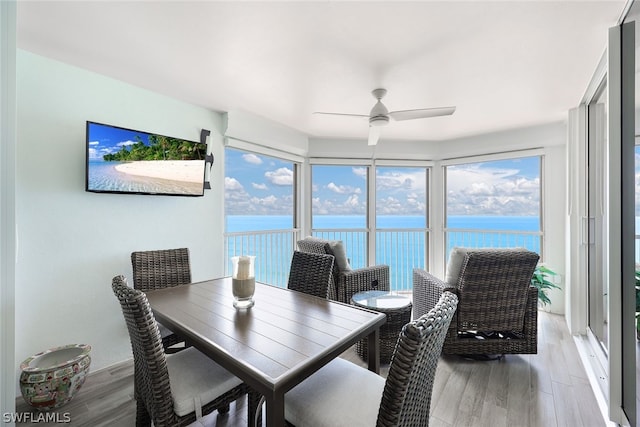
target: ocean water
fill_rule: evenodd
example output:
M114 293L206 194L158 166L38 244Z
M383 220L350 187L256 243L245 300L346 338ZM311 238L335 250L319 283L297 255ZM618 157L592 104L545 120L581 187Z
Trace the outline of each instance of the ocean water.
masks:
M493 230L530 231L540 231L539 217L535 216L449 216L448 228ZM233 232L275 230L282 230L291 229L293 225L293 216L281 215L226 215L226 232ZM366 225L366 217L357 215L323 215L314 217L313 229L364 229ZM378 229L391 228L425 228L425 218L421 216L407 216L386 215L377 217L377 225Z
M292 216L270 216L228 215L226 219L226 231L230 233L236 232L281 230L283 233L267 233L233 239L228 249L229 257L240 253L258 255L256 262L256 272L258 280L286 287L287 276L276 271L287 271L290 260L288 256L293 250L288 232L292 227ZM421 216L377 216L378 231L376 237L376 264L389 264L392 290L409 290L413 267L424 268L425 250L425 218ZM524 247L540 253L539 218L527 216L450 216L448 225L447 254L453 246L482 247ZM366 266L366 220L364 216L352 215L328 215L314 217L313 230L324 230L313 234L331 240L344 240L351 267L358 268ZM457 232L454 230L484 230L480 232L471 231ZM514 233L503 233L508 230Z

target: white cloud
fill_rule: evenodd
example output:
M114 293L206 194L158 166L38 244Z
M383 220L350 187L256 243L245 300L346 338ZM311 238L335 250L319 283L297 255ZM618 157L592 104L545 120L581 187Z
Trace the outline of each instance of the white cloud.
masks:
M331 182L327 185L327 189L328 189L333 192L339 194L361 194L361 189L357 187L348 186L342 185L336 185L335 183Z
M263 163L262 159L256 155L251 153L247 153L242 155L243 160L248 163L256 165L259 165Z
M252 183L252 188L259 190L267 190L268 188L266 184L262 183L260 184L256 183Z
M240 191L240 190L244 191L244 188L240 182L234 178L229 177L225 177L225 190L232 191Z
M349 196L349 197L345 203L346 206L355 207L359 207L359 200L358 196L354 194L354 195Z
M540 182L538 177L531 179L519 176L519 170L513 169L481 168L479 164L449 167L447 177L447 212L451 215L539 215L540 201Z
M352 170L353 174L361 178L365 178L366 180L367 174L367 168L365 167L353 167Z
M366 212L366 204L361 202L358 195L353 194L345 200L326 199L316 198L312 198L312 207L314 215L355 215L353 214L364 215Z
M127 141L123 141L118 143L117 146L121 147L124 146L128 146L136 144L138 142L129 140Z
M272 184L280 186L288 186L293 185L293 171L285 167L281 167L274 171L269 171L265 172L265 176Z
M250 195L246 192L243 191L235 193L225 192L226 205L225 210L228 215L291 215L293 211L293 201L291 196L276 196L272 194L262 198Z
M92 145L98 145L101 143L98 141L91 141L87 144L91 146Z
M424 215L426 208L426 204L423 198L418 197L414 194L411 194L402 199L391 196L384 198L378 199L376 203L376 213L382 215Z
M268 196L263 198L253 197L251 198L251 202L255 204L266 206L273 206L278 202L278 198L274 195L270 195Z
M97 148L89 147L88 152L90 161L91 160L103 160L103 156L107 154L111 154L120 151L114 147L109 147Z
M424 192L426 187L426 173L424 170L407 172L392 171L392 172L379 171L376 178L376 186L378 190L387 190L420 191Z

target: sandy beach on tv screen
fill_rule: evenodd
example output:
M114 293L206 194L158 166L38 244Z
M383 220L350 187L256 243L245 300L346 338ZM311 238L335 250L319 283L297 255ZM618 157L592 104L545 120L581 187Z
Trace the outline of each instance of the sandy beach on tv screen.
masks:
M178 181L193 182L197 183L203 181L203 160L160 160L158 161L135 161L116 165L115 169L120 172L132 175L171 180Z

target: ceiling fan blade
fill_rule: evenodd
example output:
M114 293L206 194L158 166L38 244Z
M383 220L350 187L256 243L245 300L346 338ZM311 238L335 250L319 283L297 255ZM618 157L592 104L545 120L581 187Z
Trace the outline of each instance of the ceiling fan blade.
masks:
M379 126L370 126L369 128L368 145L371 146L376 145L380 137L381 133L381 127Z
M454 113L457 107L453 106L451 107L443 107L422 109L418 109L395 111L389 113L389 116L395 120L400 121L407 120L433 117L450 115Z
M366 115L355 114L343 113L323 112L314 112L313 114L327 115L340 116L360 117L367 118L370 116Z

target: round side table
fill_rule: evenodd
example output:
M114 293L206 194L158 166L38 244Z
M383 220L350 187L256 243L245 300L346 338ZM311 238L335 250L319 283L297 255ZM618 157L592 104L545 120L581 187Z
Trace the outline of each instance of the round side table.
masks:
M387 322L380 327L380 362L385 364L390 362L392 356L396 345L399 333L404 325L411 321L412 304L410 299L400 295L396 295L386 291L367 291L354 294L351 300L351 304L386 314ZM366 361L367 357L367 338L356 343L356 350L360 357Z

